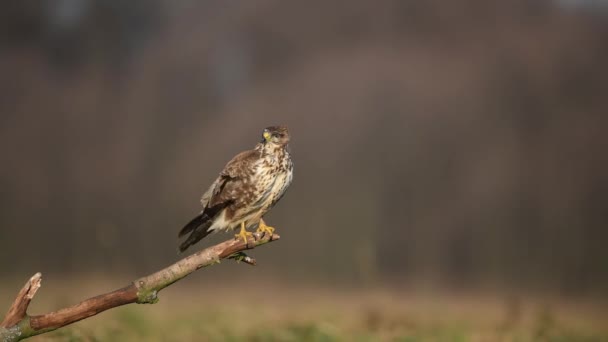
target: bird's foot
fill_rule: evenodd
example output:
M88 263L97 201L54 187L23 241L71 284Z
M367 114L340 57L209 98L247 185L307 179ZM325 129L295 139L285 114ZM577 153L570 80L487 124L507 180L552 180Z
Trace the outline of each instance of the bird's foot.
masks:
M263 219L261 219L259 223L258 227L256 231L258 233L262 233L266 234L267 233L270 235L274 234L275 228L266 225Z
M243 240L246 245L249 237L253 237L253 233L246 231L245 228L244 223L243 225L242 223L240 232L237 234L235 234L235 239L241 239Z

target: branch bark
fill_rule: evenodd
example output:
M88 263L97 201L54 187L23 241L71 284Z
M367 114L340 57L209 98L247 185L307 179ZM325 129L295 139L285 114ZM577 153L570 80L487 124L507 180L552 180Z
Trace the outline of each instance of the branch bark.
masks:
M275 234L271 235L254 232L253 237L246 242L232 239L200 251L180 260L172 265L152 274L136 280L127 286L108 293L103 294L90 298L70 307L42 315L30 316L26 313L30 302L41 285L41 274L37 273L24 285L0 325L0 342L13 342L54 330L92 316L109 309L131 303L152 304L158 302L158 292L185 277L198 269L215 264L226 258L233 259L252 265L256 264L255 259L246 255L244 251L272 241L279 240L279 236Z

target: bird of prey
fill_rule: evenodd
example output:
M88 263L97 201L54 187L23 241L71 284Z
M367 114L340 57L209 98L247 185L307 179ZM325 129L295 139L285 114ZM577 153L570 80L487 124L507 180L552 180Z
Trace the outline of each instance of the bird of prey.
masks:
M274 233L274 228L266 225L262 217L279 201L293 180L293 165L287 147L291 137L286 126L272 126L263 129L262 140L251 150L242 152L229 161L214 182L203 195L201 201L203 210L179 231L179 238L189 234L186 240L180 244L178 251L182 252L212 232L232 230L240 226L240 232L234 236L245 241L253 234L245 229L258 223L257 232Z

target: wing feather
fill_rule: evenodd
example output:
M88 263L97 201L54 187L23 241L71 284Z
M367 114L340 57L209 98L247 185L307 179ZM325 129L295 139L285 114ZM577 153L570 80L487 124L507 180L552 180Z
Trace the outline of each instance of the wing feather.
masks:
M202 196L201 201L203 208L200 214L190 221L179 233L179 237L190 234L186 240L181 244L179 250L182 252L203 238L211 232L209 230L212 225L217 215L230 205L238 201L246 184L250 177L255 171L255 162L259 157L259 152L255 150L251 150L240 153L228 162L217 178ZM242 202L242 198L237 204Z
M236 197L233 190L237 189L242 185L243 181L249 177L253 171L255 161L259 158L259 152L255 150L248 150L237 155L230 161L226 165L218 177L201 198L201 202L204 208L214 207L220 204L234 201Z

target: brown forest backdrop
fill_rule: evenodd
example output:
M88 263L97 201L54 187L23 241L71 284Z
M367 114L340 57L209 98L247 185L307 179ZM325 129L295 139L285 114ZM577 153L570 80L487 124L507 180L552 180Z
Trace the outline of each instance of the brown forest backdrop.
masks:
M292 188L268 217L284 240L254 253L263 265L253 271L218 270L216 275L228 277L273 275L287 279L327 283L374 284L383 282L458 287L477 286L554 291L560 293L605 293L608 289L608 86L608 8L592 1L374 1L174 1L67 0L61 1L2 1L0 5L0 277L27 277L37 271L59 274L145 274L176 259L177 232L199 209L198 198L224 165L236 153L257 143L263 127L277 123L288 124L293 134L291 149L297 167Z

